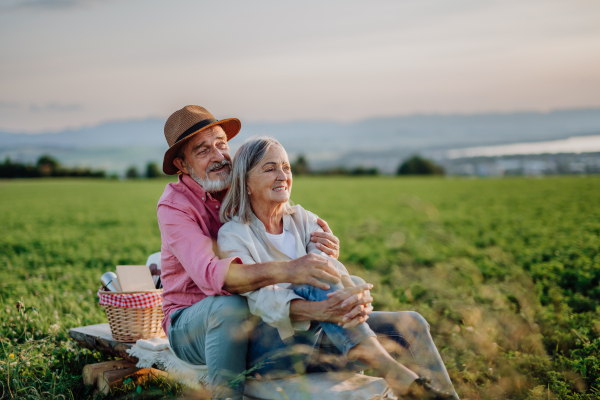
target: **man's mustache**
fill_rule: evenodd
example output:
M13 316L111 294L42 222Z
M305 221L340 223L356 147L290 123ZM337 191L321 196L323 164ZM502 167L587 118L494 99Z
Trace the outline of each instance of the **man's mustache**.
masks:
M206 169L206 172L207 174L212 171L220 168L226 165L231 165L231 161L225 159L221 162L217 162L212 165Z

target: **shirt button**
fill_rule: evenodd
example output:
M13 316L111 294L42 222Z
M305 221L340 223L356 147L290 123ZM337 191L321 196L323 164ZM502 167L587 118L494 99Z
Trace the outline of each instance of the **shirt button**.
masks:
M202 200L205 200L204 196L203 198L202 196Z
M219 207L219 205L214 206L218 209Z

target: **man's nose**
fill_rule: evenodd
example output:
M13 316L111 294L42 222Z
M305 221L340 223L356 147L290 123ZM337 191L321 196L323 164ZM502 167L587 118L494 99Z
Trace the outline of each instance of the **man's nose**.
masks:
M222 152L219 148L215 147L213 152L213 156L212 161L218 162L222 162L225 158L224 154Z

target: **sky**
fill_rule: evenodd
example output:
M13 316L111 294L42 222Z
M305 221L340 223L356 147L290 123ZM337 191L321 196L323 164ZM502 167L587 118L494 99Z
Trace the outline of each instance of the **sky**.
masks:
M158 117L163 118L187 104L199 104L209 109L218 118L236 117L253 122L308 120L354 121L371 117L421 113L466 114L488 112L541 111L600 106L600 3L596 0L485 0L303 1L95 0L2 0L0 7L0 130L14 132L45 132L98 124L103 122Z

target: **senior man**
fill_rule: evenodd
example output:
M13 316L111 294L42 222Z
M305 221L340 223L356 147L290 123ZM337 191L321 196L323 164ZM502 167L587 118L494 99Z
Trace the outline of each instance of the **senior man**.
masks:
M248 341L248 310L245 298L235 295L279 283L309 284L326 290L330 288L326 282L339 283L338 270L326 258L312 254L287 262L269 262L244 266L239 258L220 259L215 253L215 244L221 224L219 217L220 203L227 192L231 179L231 159L228 141L239 133L242 124L235 118L218 120L203 107L191 105L178 110L167 119L164 131L169 148L164 156L163 171L170 176L179 173L178 182L168 184L157 206L157 215L162 238L161 257L164 319L162 325L176 356L190 364L206 364L208 368L208 383L215 397L241 398L244 390L243 382L232 389L227 389L227 383L245 370ZM295 299L289 317L319 312L343 316L348 327L365 321L372 308L367 306L372 300L367 291L367 284L341 290L328 300L317 302ZM312 239L321 250L335 258L339 255L339 242L324 221L320 220L324 233L315 233Z

